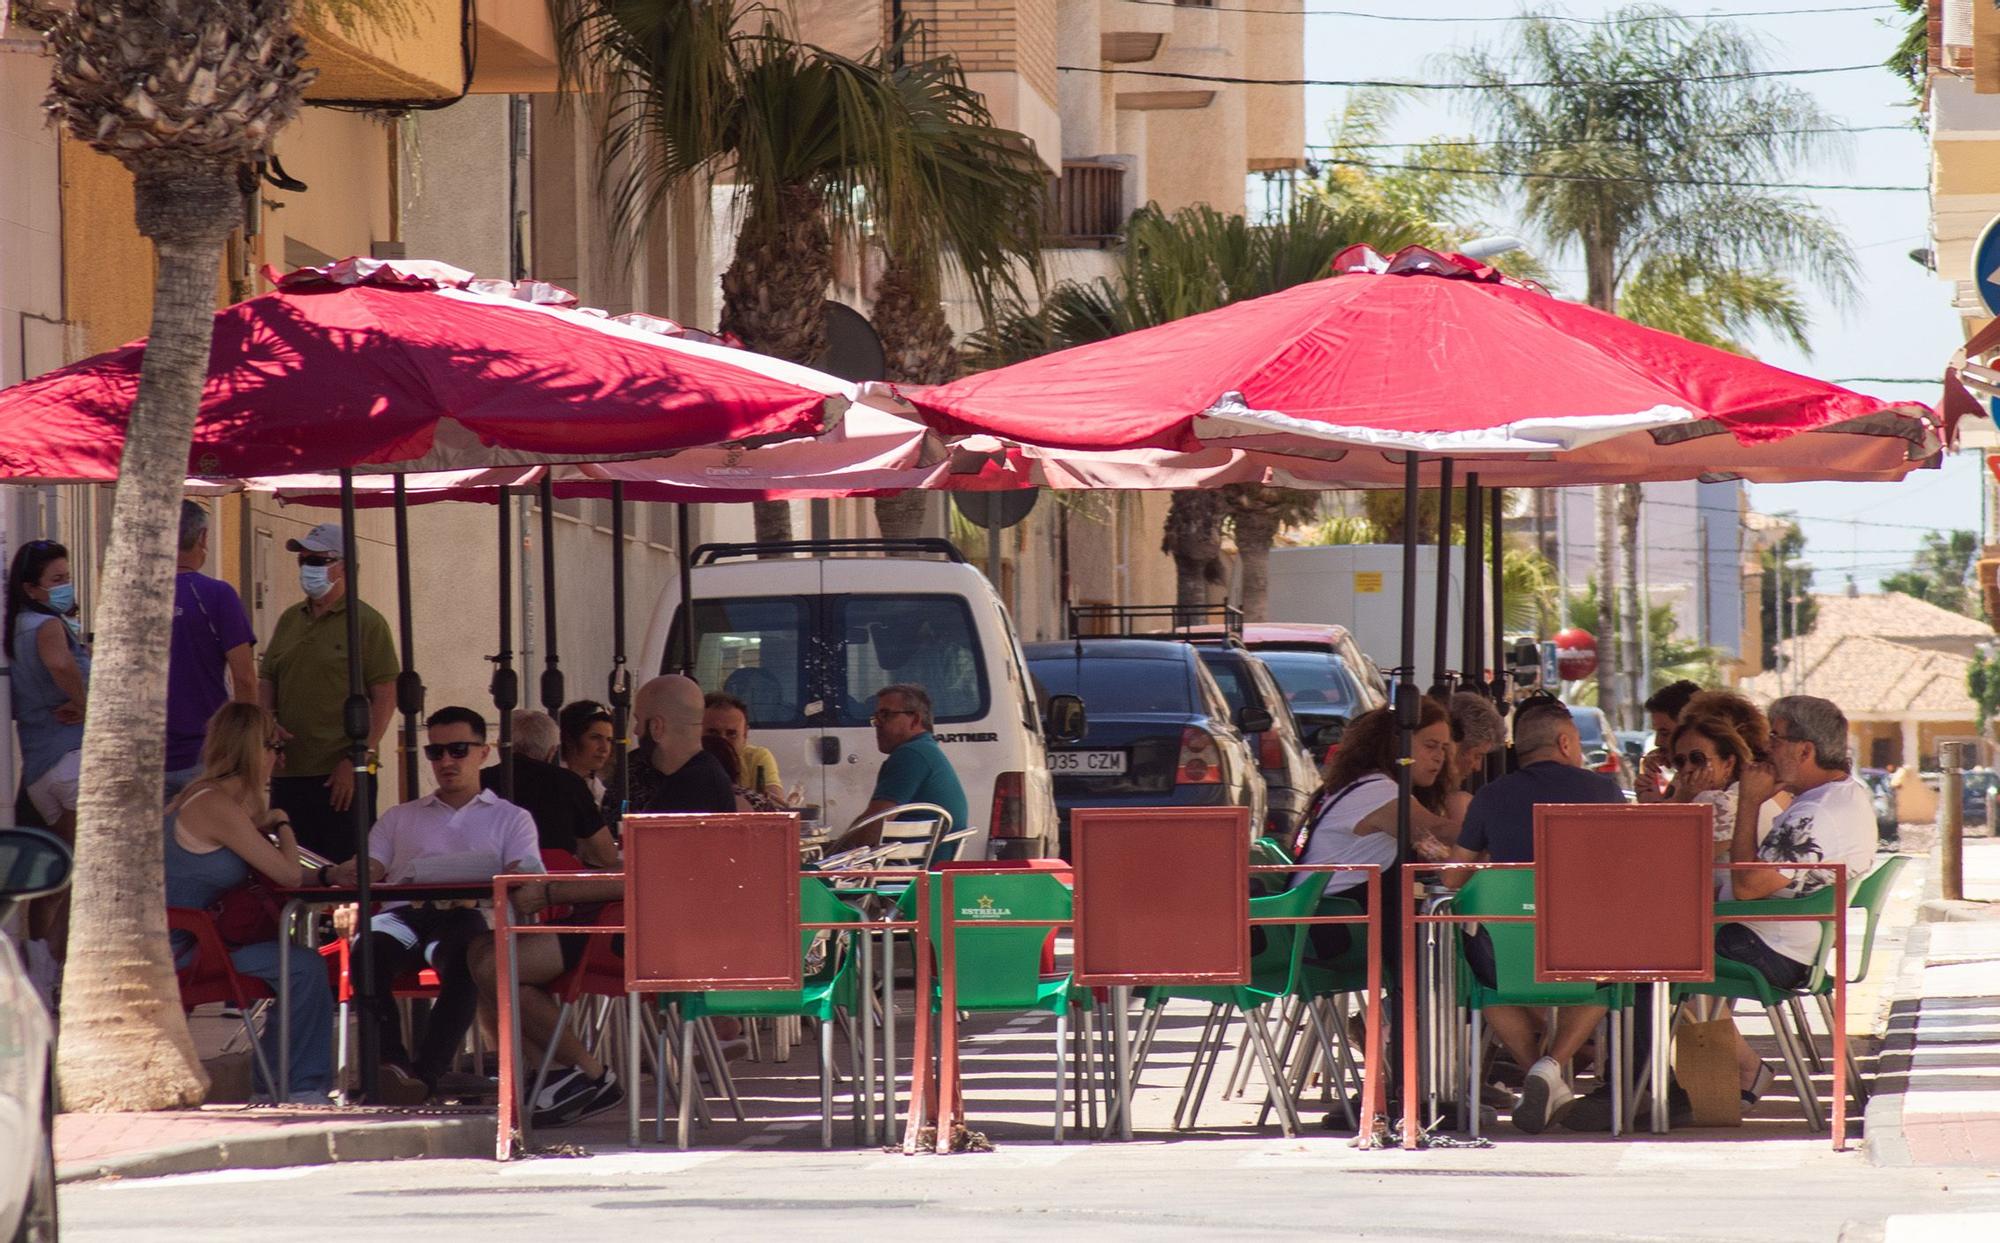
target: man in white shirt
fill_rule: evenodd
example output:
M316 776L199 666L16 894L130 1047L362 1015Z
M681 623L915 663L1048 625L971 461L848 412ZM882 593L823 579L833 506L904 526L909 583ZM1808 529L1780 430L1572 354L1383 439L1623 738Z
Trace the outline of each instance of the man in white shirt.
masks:
M507 872L542 872L537 831L528 812L481 788L479 773L489 751L485 718L467 707L445 707L428 717L425 753L438 786L433 793L388 809L371 830L367 863L373 882L393 884L422 880L476 880ZM477 992L466 962L467 947L486 938L489 926L482 913L471 908L400 904L376 916L371 925L375 988L361 1002L378 1026L382 1062L380 1080L381 1104L417 1104L429 1098L476 1014ZM395 978L429 965L441 983L415 1059L408 1057L390 989ZM355 884L356 861L328 869L333 884Z

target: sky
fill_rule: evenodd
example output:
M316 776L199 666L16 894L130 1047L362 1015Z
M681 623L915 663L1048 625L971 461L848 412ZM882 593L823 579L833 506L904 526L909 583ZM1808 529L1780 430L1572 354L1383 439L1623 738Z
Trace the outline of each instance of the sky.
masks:
M1843 226L1860 264L1860 295L1849 307L1827 305L1815 312L1810 354L1773 339L1756 342L1765 361L1875 395L1937 404L1941 371L1962 338L1949 273L1934 276L1907 254L1928 244L1928 200L1926 194L1811 191L1807 194ZM1980 461L1975 452L1948 458L1942 470L1918 472L1902 483L1819 483L1752 486L1751 505L1765 512L1795 512L1801 520L1818 591L1842 590L1850 573L1862 591L1906 564L1927 529L1957 527L1981 530ZM1444 74L1432 58L1453 48L1498 44L1507 37L1517 4L1493 0L1306 0L1305 77L1439 81ZM1764 40L1769 68L1783 69L1880 63L1893 47L1902 12L1887 2L1860 12L1826 12L1866 0L1678 0L1665 6L1690 15L1784 9L1810 10L1807 15L1741 17L1736 23ZM1781 180L1924 186L1928 179L1928 143L1921 130L1845 134L1845 160L1792 173ZM1840 125L1907 126L1916 115L1904 83L1884 69L1784 79L1811 92ZM1477 132L1478 122L1451 92L1424 92L1403 104L1385 141L1407 141ZM1341 87L1306 88L1306 142L1322 144L1347 95ZM1575 297L1583 283L1577 257L1546 260L1559 291ZM1619 6L1599 0L1571 0L1559 10L1577 17L1601 17ZM1534 242L1532 233L1497 211L1489 223ZM1485 21L1371 21L1354 13ZM1222 4L1253 6L1257 0L1217 0Z

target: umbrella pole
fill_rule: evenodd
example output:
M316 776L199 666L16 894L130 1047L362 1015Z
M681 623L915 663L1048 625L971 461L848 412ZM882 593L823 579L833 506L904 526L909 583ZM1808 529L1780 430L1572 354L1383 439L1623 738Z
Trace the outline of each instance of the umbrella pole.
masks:
M1437 531L1437 560L1432 681L1433 692L1447 698L1454 688L1452 675L1448 671L1448 633L1450 609L1449 561L1451 524L1453 508L1453 460L1447 457L1440 460L1439 489L1439 513Z
M503 487L500 493L498 508L498 627L499 651L491 659L495 666L490 688L497 717L499 762L498 793L504 798L512 794L513 762L511 713L518 703L518 676L513 666L512 641L512 565L513 547L511 498Z
M374 965L371 934L371 881L368 846L371 772L368 763L369 701L363 675L358 590L358 543L352 470L343 467L340 473L343 555L346 590L344 605L347 654L348 693L343 706L343 725L348 741L355 786L350 804L356 851L356 992L373 999ZM359 1083L362 1099L373 1104L377 1094L379 1046L373 1012L364 1015L359 1026Z
M1506 629L1505 622L1504 550L1502 537L1504 491L1497 487L1490 490L1491 561L1490 566L1493 627L1493 694L1497 704L1504 713L1509 696ZM1503 775L1506 770L1506 751L1504 747L1495 747L1487 757L1487 774L1490 780Z
M1467 472L1466 483L1464 546L1461 561L1465 605L1462 614L1462 653L1461 684L1468 689L1483 692L1484 645L1483 556L1484 520L1483 491L1479 485L1477 472Z
M1405 459L1400 666L1397 672L1394 707L1397 727L1397 860L1410 859L1412 826L1411 811L1413 797L1412 774L1413 738L1421 720L1414 673L1416 656L1415 623L1417 608L1419 472L1419 454L1410 450ZM1414 1146L1417 1123L1414 1106L1416 1086L1405 1073L1404 1042L1415 1037L1412 1023L1391 1022L1386 1068L1403 1079L1405 1146ZM1384 897L1397 910L1383 913L1403 926L1408 908L1414 901L1407 878L1398 873ZM1411 1013L1411 999L1406 996L1400 1011L1406 1016ZM1414 946L1402 945L1400 953L1406 957L1414 951Z
M612 711L614 732L613 773L610 785L612 804L621 820L626 801L628 768L628 729L630 694L630 677L627 665L625 580L626 550L624 487L623 482L613 482L611 489L612 507L612 611L613 663L607 686L607 694Z
M394 523L398 596L398 618L401 664L396 686L398 708L403 717L399 749L402 801L412 801L418 796L417 737L424 706L425 688L414 667L414 633L406 477L399 473L394 480Z
M688 504L680 502L677 506L677 545L682 613L685 620L680 637L679 670L682 675L692 678L694 673L694 619L693 614L691 524Z
M540 699L545 710L553 717L559 713L564 700L565 681L559 666L557 608L557 590L555 580L553 485L545 467L539 494L545 650L545 662L540 684Z

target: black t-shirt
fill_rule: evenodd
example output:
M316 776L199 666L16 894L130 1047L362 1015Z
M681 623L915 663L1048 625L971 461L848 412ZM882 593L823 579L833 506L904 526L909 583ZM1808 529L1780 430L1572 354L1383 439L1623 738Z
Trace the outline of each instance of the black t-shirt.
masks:
M727 772L715 757L705 751L697 753L672 774L661 774L644 754L635 756L628 769L627 813L631 814L654 813L727 813L736 811L735 790Z
M541 849L560 849L576 855L579 841L597 834L605 825L589 786L580 776L561 766L516 755L514 762L513 788L508 800L528 811L536 825ZM498 765L481 770L481 785L497 792L500 769Z
M1492 862L1525 863L1534 861L1533 811L1537 804L1623 804L1626 800L1616 781L1607 775L1555 761L1543 761L1529 765L1485 785L1472 798L1457 844L1467 850L1487 853Z

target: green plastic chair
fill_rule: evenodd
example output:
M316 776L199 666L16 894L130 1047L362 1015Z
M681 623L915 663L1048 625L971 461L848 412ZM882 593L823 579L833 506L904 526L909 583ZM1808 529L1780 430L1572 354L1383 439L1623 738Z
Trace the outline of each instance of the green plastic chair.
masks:
M1786 1020L1786 1007L1796 994L1773 987L1760 972L1745 964L1719 956L1715 958L1715 980L1708 982L1682 983L1673 987L1675 1002L1690 996L1706 996L1754 1002L1765 1009L1787 1070L1797 1092L1807 1121L1816 1131L1827 1128L1824 1113L1814 1091L1806 1057ZM1770 914L1832 914L1835 910L1835 889L1830 886L1798 898L1715 902L1714 913L1718 924L1728 922L1731 917ZM1810 995L1829 984L1825 963L1833 940L1833 923L1820 923L1820 937L1811 976L1800 994Z
M1307 942L1304 925L1262 925L1263 944L1251 960L1251 980L1245 985L1181 985L1153 987L1145 991L1146 1024L1132 1071L1135 1083L1168 1000L1207 1002L1211 1007L1173 1120L1175 1130L1196 1125L1200 1104L1219 1057L1233 1010L1243 1011L1253 1048L1265 1072L1271 1102L1278 1110L1284 1135L1291 1136L1298 1130L1298 1117L1268 1027L1268 1008L1272 1002L1304 994L1304 952ZM1249 899L1250 918L1302 918L1314 912L1326 881L1317 874L1283 893ZM1305 1012L1316 1031L1320 1027L1316 1011L1309 1006Z
M1479 1135L1478 1093L1482 1083L1483 1009L1490 1006L1552 1007L1599 1006L1607 1009L1617 1024L1631 996L1627 988L1584 981L1536 981L1535 976L1536 927L1533 923L1491 922L1483 925L1494 950L1496 986L1488 988L1475 978L1464 956L1464 933L1459 938L1458 988L1460 1004L1469 1011L1471 1029L1467 1049L1467 1099L1461 1103L1461 1117L1471 1135ZM1535 873L1530 869L1494 869L1474 872L1457 894L1452 911L1461 916L1535 915ZM1615 1025L1608 1043L1609 1083L1624 1084L1620 1041Z
M661 1000L678 1004L682 1022L681 1031L679 1148L688 1148L689 1105L698 1089L694 1067L693 1046L697 1021L714 1017L804 1017L819 1023L818 1057L822 1108L821 1139L823 1149L832 1147L832 1040L834 1025L844 1014L855 1014L858 1003L853 954L846 952L844 932L827 932L828 941L823 959L797 990L722 990L675 994ZM860 913L839 899L824 881L802 877L800 884L800 920L802 924L860 923ZM850 1025L851 1092L853 1096L857 1144L860 1140L861 1116L859 1050ZM811 966L811 950L823 930L801 929L802 956Z
M1094 1047L1091 992L1074 984L1071 971L1042 975L1042 948L1057 923L1068 923L1074 915L1071 889L1052 873L1028 871L984 872L953 872L953 898L957 908L954 931L955 1008L976 1013L1048 1013L1055 1016L1056 1089L1051 1138L1059 1144L1064 1139L1064 1077L1068 1064L1072 1012L1080 1012L1084 1044ZM931 942L941 953L943 873L931 874ZM1045 926L980 927L980 918L1049 921ZM913 918L916 891L912 886L897 902L902 919ZM930 1007L935 1014L942 1005L941 979L934 979ZM1092 1054L1087 1049L1078 1053L1078 1089ZM1090 1097L1095 1110L1094 1081Z

